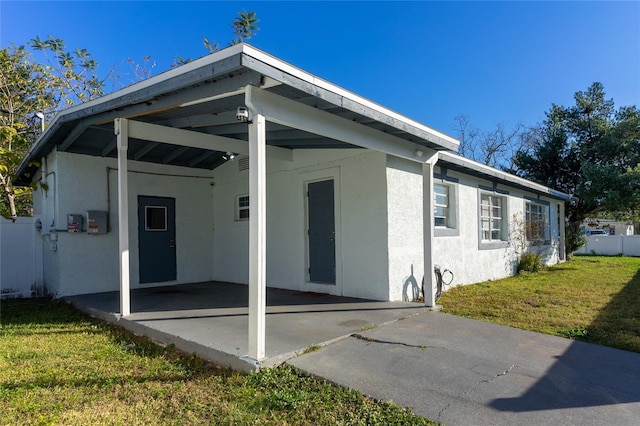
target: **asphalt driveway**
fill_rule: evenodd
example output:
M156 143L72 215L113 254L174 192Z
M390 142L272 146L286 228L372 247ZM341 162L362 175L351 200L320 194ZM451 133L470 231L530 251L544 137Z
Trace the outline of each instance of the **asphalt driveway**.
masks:
M543 424L566 425L640 425L640 354L472 320L437 312L427 312L356 334L315 351L288 361L292 365L340 385L356 389L376 399L393 401L402 406L411 407L415 413L448 425L522 425Z

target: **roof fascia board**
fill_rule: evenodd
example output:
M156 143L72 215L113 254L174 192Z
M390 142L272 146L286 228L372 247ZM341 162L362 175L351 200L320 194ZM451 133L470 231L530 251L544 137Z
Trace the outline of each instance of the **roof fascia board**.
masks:
M388 115L385 112L372 109L353 100L346 97L342 99L342 106L349 110L366 116L376 121L391 125L419 138L426 140L445 149L457 151L459 147L459 142L453 138L437 131L432 129L428 131L407 122L407 119L402 120Z
M190 148L196 148L213 151L230 152L247 155L249 154L249 147L247 142L242 140L208 134L204 133L169 127L132 120L129 120L129 138L138 139L180 146ZM271 157L283 160L293 161L293 152L289 149L272 146L267 146L267 154Z
M328 101L336 105L365 115L378 120L385 116L405 125L403 130L442 146L446 149L457 150L459 143L456 139L437 131L418 122L353 93L280 60L248 45L244 45L242 63L243 65L262 73L276 80L302 89L306 92L316 96L320 95L317 89L322 89L335 96L319 96ZM316 88L316 90L307 90L299 84L295 85L291 78L287 79L286 75L290 76ZM260 67L256 61L262 62L268 67ZM355 105L360 105L359 110L353 109ZM268 68L273 68L270 73ZM279 71L283 74L273 71Z
M449 152L444 152L440 151L438 154L439 159L443 161L482 175L491 178L497 179L508 185L513 185L556 198L568 201L572 198L570 195L550 188L520 177L507 173Z
M255 87L249 86L246 92L246 102L248 107L263 115L270 121L346 143L379 151L414 161L423 162L424 158L416 156L416 149L423 152L426 148L422 146L352 121L347 120L330 113L314 108Z

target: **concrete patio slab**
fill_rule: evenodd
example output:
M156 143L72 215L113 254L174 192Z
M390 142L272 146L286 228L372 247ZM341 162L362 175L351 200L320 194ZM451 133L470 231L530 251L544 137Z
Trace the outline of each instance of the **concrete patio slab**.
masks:
M137 289L131 292L132 314L124 318L119 315L119 292L113 292L75 296L64 298L76 307L96 317L122 326L138 334L145 335L162 344L174 344L180 349L212 361L242 371L253 371L261 367L277 365L315 345L321 346L348 336L356 332L420 313L427 309L421 304L409 302L382 302L271 288L267 288L266 343L266 359L257 362L246 357L248 350L248 287L244 285L214 282Z

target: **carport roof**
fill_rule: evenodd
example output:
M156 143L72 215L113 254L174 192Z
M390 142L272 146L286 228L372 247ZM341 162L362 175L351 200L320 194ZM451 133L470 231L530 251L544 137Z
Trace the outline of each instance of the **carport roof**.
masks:
M37 161L55 148L60 151L106 157L116 157L116 137L114 133L114 118L124 118L220 136L243 141L248 141L247 125L236 120L236 108L245 105L245 86L255 86L279 96L362 125L393 137L435 150L458 150L457 140L319 78L246 44L238 44L89 102L61 111L37 141L19 168L16 184L29 184L38 166ZM206 169L213 169L224 163L223 152L135 139L129 139L128 159L133 160ZM267 144L287 149L332 148L352 148L357 146L272 122L267 122Z

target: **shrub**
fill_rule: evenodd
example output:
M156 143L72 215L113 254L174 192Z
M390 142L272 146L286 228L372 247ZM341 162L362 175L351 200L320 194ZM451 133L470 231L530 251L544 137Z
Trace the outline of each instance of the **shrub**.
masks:
M542 267L542 259L539 253L531 252L526 252L521 255L520 260L518 266L518 272L538 272Z

